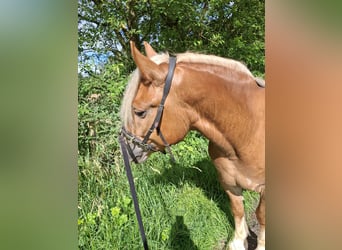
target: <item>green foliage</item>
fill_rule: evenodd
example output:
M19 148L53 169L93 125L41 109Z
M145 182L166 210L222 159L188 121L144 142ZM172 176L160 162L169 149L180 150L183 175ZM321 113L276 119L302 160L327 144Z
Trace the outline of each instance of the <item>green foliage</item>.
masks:
M229 1L223 0L201 1L195 0L191 1L177 0L172 1L166 0L152 0L138 1L134 0L112 1L79 0L79 52L94 50L104 53L109 51L113 53L112 61L124 63L130 71L134 68L130 55L129 40L133 40L141 51L142 41L148 41L158 51L182 52L190 50L232 58L244 62L255 73L259 75L264 74L264 19L265 13L263 0L245 0Z
M101 74L94 74L90 77L80 77L79 80L78 105L78 147L81 155L85 155L89 153L97 147L102 150L117 150L118 148L115 135L117 135L120 127L119 114L120 105L124 89L127 82L127 77L124 65L121 62L116 64L107 64ZM108 143L110 140L111 144Z

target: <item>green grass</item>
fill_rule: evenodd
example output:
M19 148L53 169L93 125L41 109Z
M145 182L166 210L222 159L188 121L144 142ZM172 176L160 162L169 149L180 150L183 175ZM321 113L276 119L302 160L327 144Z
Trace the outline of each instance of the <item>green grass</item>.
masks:
M132 169L147 237L150 249L214 249L223 241L229 240L233 234L233 227L228 198L219 185L214 167L208 158L207 149L207 141L195 133L191 133L184 142L172 147L177 159L177 163L171 164L169 156L158 153L152 155L148 161L139 165L133 165ZM99 156L79 156L79 218L78 222L79 234L79 249L143 249L123 164L119 151L117 149L112 155L111 165L107 163L108 156L103 163ZM250 192L244 192L247 213L252 211L257 200L257 195Z

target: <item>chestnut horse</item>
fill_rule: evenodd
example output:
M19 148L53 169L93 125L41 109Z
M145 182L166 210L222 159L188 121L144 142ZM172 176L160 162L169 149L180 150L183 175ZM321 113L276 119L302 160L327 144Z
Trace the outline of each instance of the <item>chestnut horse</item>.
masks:
M257 191L260 195L260 201L255 213L260 225L260 230L257 249L265 249L265 90L261 85L265 84L259 79L255 78L245 65L235 60L222 58L215 56L190 53L177 54L177 64L174 59L171 63L169 54L157 54L148 43L144 43L147 56L142 55L131 41L131 53L137 67L133 74L125 92L121 109L121 116L123 124L123 133L130 148L131 158L138 162L144 161L152 152L168 150L170 145L180 142L190 130L200 131L209 141L209 154L217 170L221 185L229 197L235 224L235 230L233 239L229 244L230 249L247 249L248 228L244 211L242 189Z

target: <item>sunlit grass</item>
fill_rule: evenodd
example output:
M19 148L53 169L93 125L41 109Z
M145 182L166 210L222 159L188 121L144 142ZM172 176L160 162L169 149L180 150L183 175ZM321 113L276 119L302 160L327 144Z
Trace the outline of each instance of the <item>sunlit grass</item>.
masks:
M232 237L233 227L228 198L221 188L217 180L216 172L206 153L207 141L196 134L191 134L186 140L173 148L177 158L177 163L173 164L169 161L169 156L154 153L146 163L138 165L133 165L133 170L139 201L149 245L151 249L214 249L220 242L228 240ZM79 232L79 249L141 249L142 245L131 199L128 184L120 155L116 155L112 166L102 165L95 156L79 156L79 218L78 222ZM255 207L257 196L250 192L245 192L245 205L249 212Z

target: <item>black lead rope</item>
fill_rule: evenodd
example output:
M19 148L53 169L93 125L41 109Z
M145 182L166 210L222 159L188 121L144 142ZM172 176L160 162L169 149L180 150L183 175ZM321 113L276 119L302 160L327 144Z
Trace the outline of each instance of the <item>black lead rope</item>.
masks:
M133 200L136 215L142 240L143 242L144 249L147 250L149 249L148 246L144 228L141 215L137 196L136 192L132 173L130 165L126 146L125 141L122 135L120 135L119 138L120 146L123 157L126 173L129 182L130 190Z

